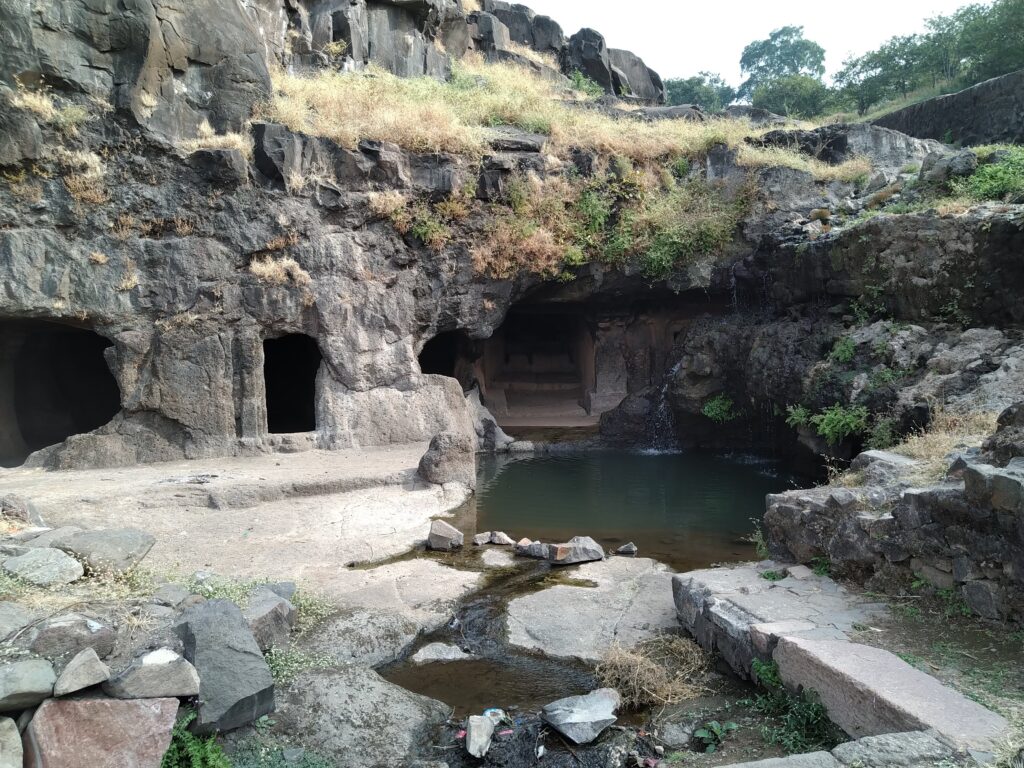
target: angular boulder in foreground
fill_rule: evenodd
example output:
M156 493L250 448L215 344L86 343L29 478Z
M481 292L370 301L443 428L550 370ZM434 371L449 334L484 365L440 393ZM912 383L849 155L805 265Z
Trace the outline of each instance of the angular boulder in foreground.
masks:
M230 730L245 725L274 710L274 685L270 670L239 607L228 600L213 600L187 608L174 632L183 640L185 657L198 671L200 679L198 714L194 728L198 734Z
M176 698L166 698L126 701L101 699L51 699L44 702L37 710L24 735L25 768L67 768L71 766L87 766L91 768L159 768L164 754L169 746L179 704Z

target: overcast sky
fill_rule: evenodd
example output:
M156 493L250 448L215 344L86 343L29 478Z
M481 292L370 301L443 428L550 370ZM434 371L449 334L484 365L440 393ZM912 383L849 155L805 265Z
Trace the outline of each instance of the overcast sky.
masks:
M966 4L969 0L867 0L841 5L803 0L723 0L696 2L687 0L519 0L539 13L553 17L569 36L585 25L603 33L610 47L632 50L664 77L687 77L704 70L720 73L735 86L741 81L739 61L743 47L753 40L766 38L772 30L788 25L804 25L805 35L826 49L828 74L834 73L849 54L863 54L890 37L924 30L924 18L949 12Z

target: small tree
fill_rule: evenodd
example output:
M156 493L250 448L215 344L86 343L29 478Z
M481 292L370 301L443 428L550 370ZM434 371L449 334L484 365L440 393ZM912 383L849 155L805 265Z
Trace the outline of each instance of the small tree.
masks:
M752 102L755 107L763 108L781 115L796 117L808 118L821 114L824 110L829 98L829 90L820 79L804 75L792 75L767 82L757 87L754 92Z
M703 71L696 76L683 79L676 78L666 80L667 101L669 105L695 104L708 111L717 112L737 98L735 89L728 85L719 74Z
M745 47L740 60L741 69L748 78L740 87L738 96L750 98L758 87L778 79L801 75L820 79L824 74L825 51L822 46L803 37L803 26L788 26L772 31L767 39L752 42Z

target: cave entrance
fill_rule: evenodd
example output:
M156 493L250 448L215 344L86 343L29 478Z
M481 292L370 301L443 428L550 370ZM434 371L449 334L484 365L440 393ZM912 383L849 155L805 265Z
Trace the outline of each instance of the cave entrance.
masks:
M119 387L106 361L105 352L113 343L93 331L46 321L1 321L0 326L0 466L19 466L33 451L62 442L73 435L89 432L106 424L119 412L121 400Z
M269 434L281 434L311 432L316 429L316 378L323 358L316 340L304 334L290 334L277 338L264 340L264 378L266 394L267 426Z
M540 305L513 308L500 328L485 343L482 363L485 401L502 427L590 426L597 423L600 413L592 407L592 397L596 388L595 343L581 307L572 305L562 306Z
M448 376L458 380L464 391L468 391L477 383L479 376L479 342L474 342L463 330L444 331L429 340L424 346L418 357L420 367L422 374Z

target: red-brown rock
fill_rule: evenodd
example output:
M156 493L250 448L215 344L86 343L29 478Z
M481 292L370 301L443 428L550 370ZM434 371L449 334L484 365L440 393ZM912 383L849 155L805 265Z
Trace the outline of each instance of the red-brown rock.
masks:
M48 699L40 705L23 737L25 768L159 768L161 760L169 745L178 707L178 699L172 698L133 700L118 700L102 698L84 699Z

